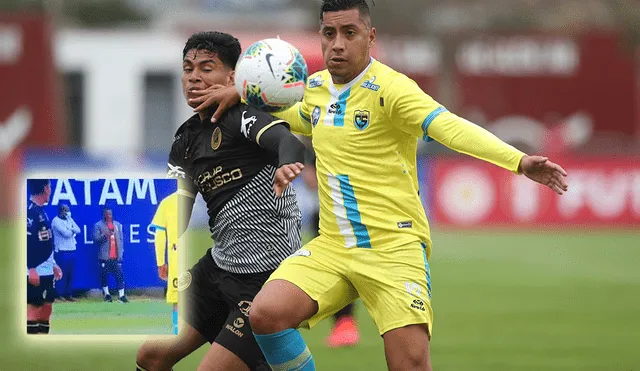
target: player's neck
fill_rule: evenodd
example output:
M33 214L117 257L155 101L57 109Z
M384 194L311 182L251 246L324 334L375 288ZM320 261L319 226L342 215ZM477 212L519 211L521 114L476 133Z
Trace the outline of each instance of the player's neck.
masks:
M43 195L39 195L37 196L31 196L30 200L34 203L39 206L43 206L46 202L46 200Z
M213 113L214 113L218 106L216 103L214 106L210 107L204 111L198 113L201 121L204 122L207 117L212 117Z

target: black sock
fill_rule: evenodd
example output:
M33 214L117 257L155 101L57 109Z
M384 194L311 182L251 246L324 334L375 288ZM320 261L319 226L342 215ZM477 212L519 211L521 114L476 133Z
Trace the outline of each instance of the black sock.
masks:
M39 333L39 325L38 321L32 321L28 320L27 323L27 333L30 334L35 334Z
M50 329L50 325L49 321L39 321L39 332L44 334L48 334Z

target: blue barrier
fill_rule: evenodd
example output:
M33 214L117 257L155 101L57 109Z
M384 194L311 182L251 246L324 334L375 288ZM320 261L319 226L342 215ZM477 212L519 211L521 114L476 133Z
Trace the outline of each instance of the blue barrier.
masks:
M103 207L107 206L112 209L114 220L122 224L124 235L123 271L127 288L160 287L167 285L157 275L154 245L155 231L150 225L158 205L161 200L176 190L177 184L174 179L52 179L51 187L52 191L49 203L44 207L51 220L58 214L58 206L62 203L68 204L74 220L82 232L76 236L77 245L75 270L73 282L74 289L82 290L100 287L100 268L98 262L98 246L93 243L93 225L102 218Z

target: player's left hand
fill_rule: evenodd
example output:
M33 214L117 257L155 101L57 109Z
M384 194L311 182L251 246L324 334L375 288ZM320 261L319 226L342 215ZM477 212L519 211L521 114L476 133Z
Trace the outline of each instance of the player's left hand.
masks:
M286 164L277 169L275 174L274 185L274 190L277 196L281 197L284 191L290 182L294 180L302 171L304 168L304 164L297 162L293 164Z
M213 85L206 89L193 91L192 93L200 96L190 99L188 103L200 103L200 105L193 109L196 112L202 112L213 106L215 104L219 104L211 119L211 122L216 122L227 110L229 108L240 102L240 97L238 94L234 85L227 86L223 85Z
M533 156L525 155L521 160L518 170L530 179L535 181L548 187L558 194L561 195L568 190L568 186L565 180L567 173L562 167L548 160L548 157L538 156Z
M59 280L62 278L63 274L63 273L61 269L58 265L54 265L53 270L54 276L54 280L58 281Z

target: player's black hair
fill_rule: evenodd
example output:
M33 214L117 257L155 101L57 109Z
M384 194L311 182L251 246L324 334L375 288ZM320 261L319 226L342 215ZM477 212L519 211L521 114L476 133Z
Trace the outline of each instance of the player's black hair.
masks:
M107 210L108 211L113 211L113 209L109 206L107 206L105 205L102 210L102 215L104 216Z
M27 181L27 185L30 197L31 196L33 196L43 194L45 189L47 185L50 185L50 180L48 179L28 179Z
M60 203L58 208L59 212L64 210L65 207L68 207L68 204L64 203Z
M322 23L324 16L324 12L331 12L347 10L358 9L361 18L366 19L370 19L370 15L371 15L369 6L366 0L323 0L322 3L320 13L320 20ZM373 5L376 4L372 1Z
M202 32L194 33L187 41L183 50L183 59L189 51L194 49L200 51L204 51L215 54L222 62L228 68L234 69L241 53L241 46L239 41L233 36L229 34L216 31L212 31L208 32Z

